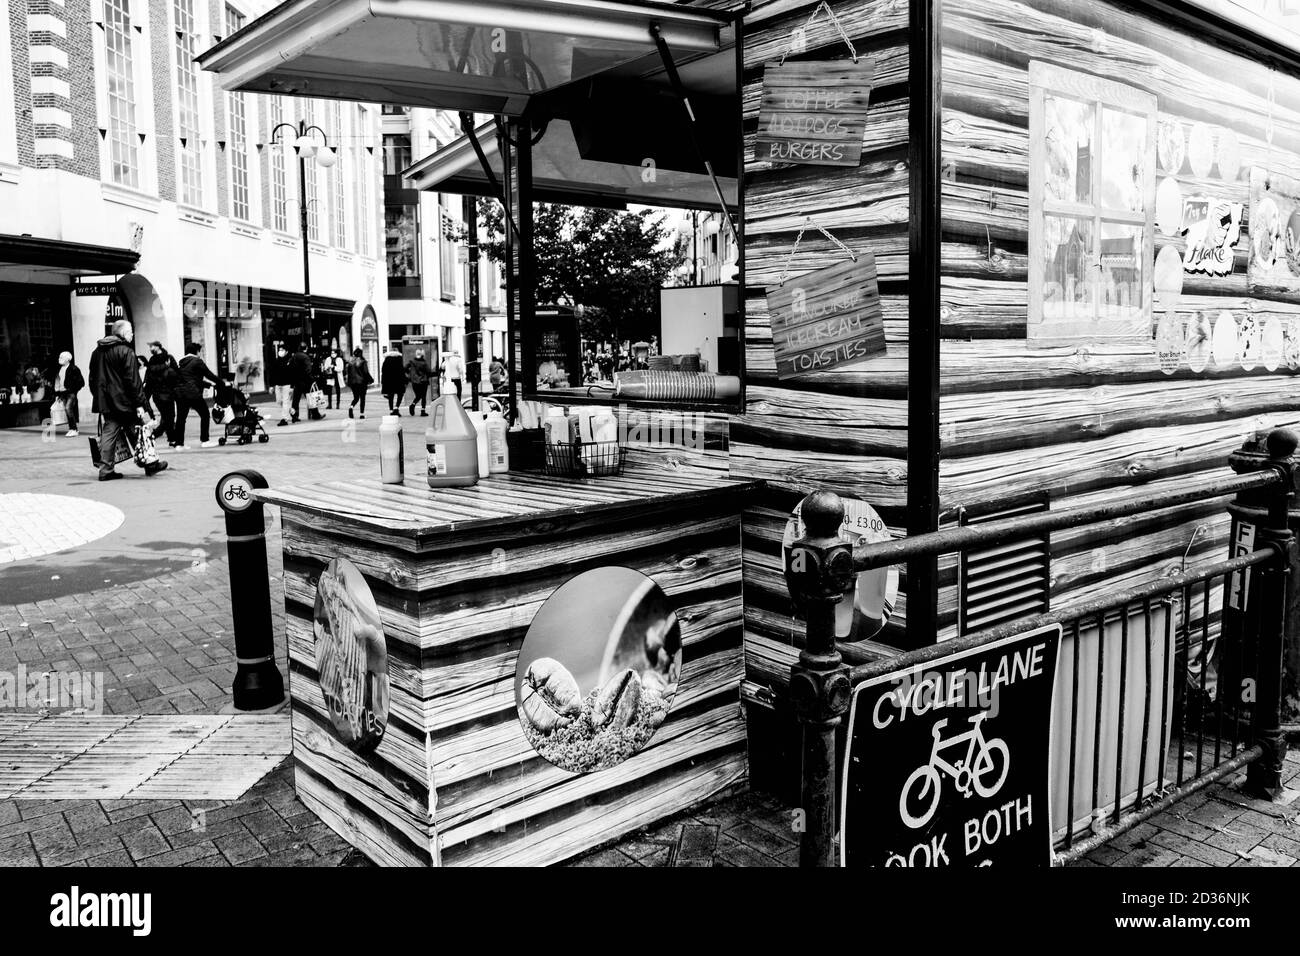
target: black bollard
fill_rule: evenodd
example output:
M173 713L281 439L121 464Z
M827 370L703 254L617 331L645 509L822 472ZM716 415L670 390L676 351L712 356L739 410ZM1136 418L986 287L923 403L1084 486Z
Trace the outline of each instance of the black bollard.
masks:
M232 687L235 710L255 711L276 707L285 700L283 680L275 663L263 505L253 497L252 490L268 487L265 478L257 471L246 470L227 473L216 484L216 498L225 515L237 667Z

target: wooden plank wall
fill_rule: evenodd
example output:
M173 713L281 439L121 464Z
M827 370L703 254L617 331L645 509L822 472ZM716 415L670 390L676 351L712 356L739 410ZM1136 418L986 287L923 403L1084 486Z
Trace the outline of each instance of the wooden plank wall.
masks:
M908 229L908 0L832 0L830 5L859 53L875 60L875 74L859 167L843 168L777 164L756 160L754 144L764 63L779 61L795 29L805 25L818 0L755 0L744 21L745 243L746 413L730 419L730 476L767 479L769 497L745 512L743 545L746 667L745 699L749 702L751 779L755 786L786 794L798 784L793 722L783 703L790 668L803 641L803 621L794 617L782 573L781 538L789 513L802 495L823 487L870 502L893 529L905 527L907 415ZM778 381L765 295L786 269L791 277L842 262L844 254L814 228L807 229L792 256L795 239L809 215L853 250L876 256L888 352L847 369L815 373ZM851 54L831 21L822 14L806 30L806 49L787 60L849 60ZM844 648L853 660L873 659L891 651L881 643ZM905 612L902 600L883 642L901 637Z
M943 152L945 168L941 348L941 504L949 521L964 507L1008 496L1047 492L1053 508L1101 501L1225 475L1227 454L1256 428L1300 421L1300 381L1285 365L1275 374L1240 367L1161 373L1153 343L1043 347L1027 340L1028 278L1029 62L1040 61L1119 82L1156 95L1158 117L1233 129L1241 143L1242 169L1231 182L1177 175L1183 195L1214 194L1249 206L1249 167L1259 164L1294 177L1300 165L1300 80L1276 75L1273 147L1268 147L1268 70L1143 16L1134 7L1073 0L947 0L943 6ZM1098 585L1125 586L1178 569L1190 544L1189 563L1227 557L1227 522L1221 505L1209 504L1175 516L1060 534L1052 539L1052 601L1057 606L1096 595ZM1248 296L1246 281L1247 220L1231 276L1185 275L1176 314L1235 312L1300 320L1300 295ZM957 614L955 561L944 563L939 608L952 634ZM1167 240L1158 231L1152 256Z
M569 518L546 518L508 543L464 534L419 551L384 541L367 541L328 522L283 509L286 620L296 783L307 805L375 861L397 865L547 864L568 857L745 783L746 739L739 687L743 676L739 500L732 509L711 501L691 501L652 511L628 509L593 525L579 513ZM583 570L613 564L640 570L662 586L682 623L682 674L669 716L645 749L613 768L581 776L561 770L538 756L524 736L517 717L513 684L519 647L536 612L558 587ZM360 570L375 597L388 645L391 713L385 734L372 753L359 753L343 745L331 725L318 681L312 620L317 579L330 559L345 556Z

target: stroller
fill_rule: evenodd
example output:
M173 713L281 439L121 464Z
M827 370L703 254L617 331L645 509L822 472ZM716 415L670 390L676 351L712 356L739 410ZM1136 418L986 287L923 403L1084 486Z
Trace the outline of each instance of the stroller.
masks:
M225 446L232 437L237 445L250 444L255 436L260 443L269 442L269 435L262 426L261 417L251 407L244 392L230 384L223 384L217 388L212 414L213 421L219 424L224 423L224 434L218 438L218 444Z

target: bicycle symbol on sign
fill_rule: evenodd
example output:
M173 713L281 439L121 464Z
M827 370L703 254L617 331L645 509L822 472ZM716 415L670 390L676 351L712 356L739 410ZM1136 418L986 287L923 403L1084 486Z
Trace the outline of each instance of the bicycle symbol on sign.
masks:
M223 496L226 501L231 501L237 498L242 501L247 501L249 497L247 486L236 484L232 484L224 491Z
M903 785L899 803L901 816L906 824L914 829L926 826L939 806L942 787L941 771L954 780L957 790L966 798L974 793L985 798L993 797L1005 782L1009 768L1009 749L1001 738L985 739L981 725L989 715L983 712L970 717L971 728L946 739L942 739L942 732L949 722L946 718L937 722L933 729L933 744L929 762L915 770ZM963 744L967 745L964 756L953 764L939 755ZM923 809L915 815L908 808L913 805Z

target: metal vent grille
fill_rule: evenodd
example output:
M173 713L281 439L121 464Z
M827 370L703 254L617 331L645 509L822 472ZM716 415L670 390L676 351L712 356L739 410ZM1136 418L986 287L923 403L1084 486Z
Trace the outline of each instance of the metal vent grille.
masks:
M963 635L980 631L1017 619L1047 612L1050 601L1050 537L1041 535L987 549L967 552L961 555L959 586L960 631ZM1048 500L1042 499L1000 507L996 510L962 510L959 524L972 525L1009 519L1048 511Z

